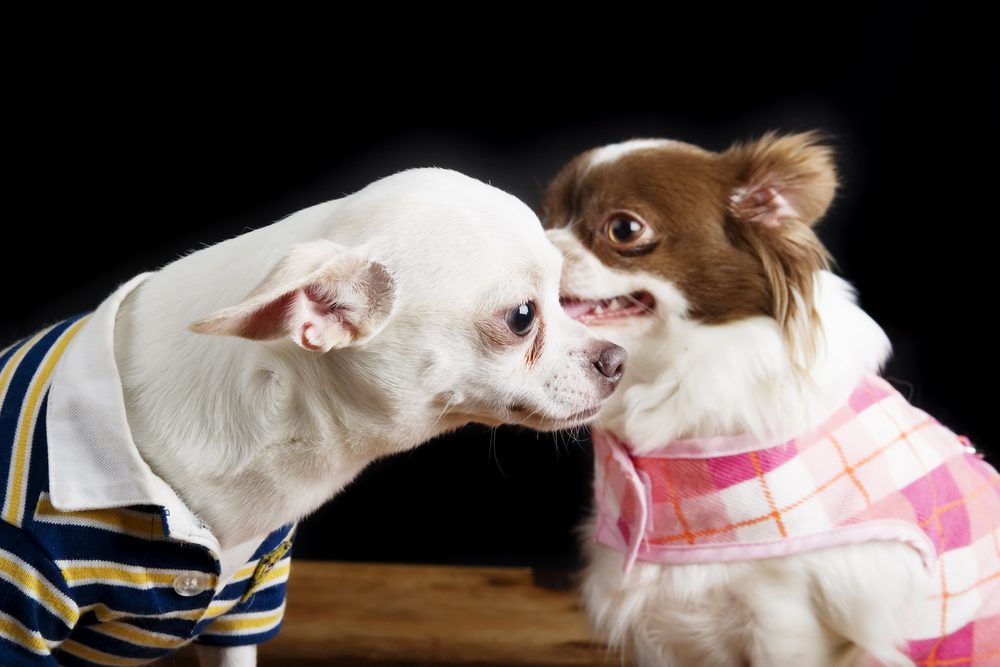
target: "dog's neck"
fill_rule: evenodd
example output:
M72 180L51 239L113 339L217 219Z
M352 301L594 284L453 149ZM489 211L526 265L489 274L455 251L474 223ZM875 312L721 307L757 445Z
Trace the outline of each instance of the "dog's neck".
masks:
M723 436L751 433L760 438L781 440L799 434L828 417L849 395L864 374L878 372L890 354L890 343L881 328L856 305L853 291L845 281L827 272L818 274L816 284L816 303L819 316L817 355L805 369L794 363L786 341L774 319L760 317L719 325L708 325L677 317L666 320L661 333L643 338L646 343L629 348L632 361L627 382L600 415L598 426L620 435L639 454L678 439Z
M239 275L230 283L242 255L260 259L261 247L279 257L292 243L320 236L315 224L301 216L193 254L152 275L122 303L115 327L115 354L123 384L129 426L140 453L156 474L170 484L193 512L208 524L224 549L302 518L334 495L373 459L414 446L455 425L439 421L433 433L422 433L414 425L431 423L425 415L409 414L423 408L394 399L391 389L369 374L356 351L350 349L323 356L319 362L295 346L197 335L187 330L194 318L240 300L263 275ZM254 239L244 247L252 235L273 235L274 239ZM273 263L264 258L254 263L267 267Z

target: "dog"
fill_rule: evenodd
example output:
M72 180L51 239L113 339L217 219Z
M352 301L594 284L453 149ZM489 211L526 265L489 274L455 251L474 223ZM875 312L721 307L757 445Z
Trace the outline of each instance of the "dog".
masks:
M581 424L595 415L621 378L626 354L562 312L558 294L562 260L531 210L514 197L459 173L421 168L386 177L350 196L299 211L282 221L188 255L155 272L137 276L108 297L92 315L62 322L0 353L0 433L11 446L0 447L0 461L7 479L0 525L0 665L131 665L153 661L196 639L202 664L240 667L256 663L255 645L276 633L281 621L293 525L349 483L368 463L472 422L553 430Z
M914 407L877 375L891 351L881 328L857 305L851 286L829 271L829 255L812 229L834 198L837 180L832 151L815 133L765 136L718 153L672 140L635 140L586 151L561 168L547 190L540 210L550 238L565 254L561 293L567 313L626 348L632 359L624 382L594 422L596 516L587 527L588 564L583 579L584 603L594 626L637 665L802 667L878 663L893 665L1000 665L1000 478L969 444Z

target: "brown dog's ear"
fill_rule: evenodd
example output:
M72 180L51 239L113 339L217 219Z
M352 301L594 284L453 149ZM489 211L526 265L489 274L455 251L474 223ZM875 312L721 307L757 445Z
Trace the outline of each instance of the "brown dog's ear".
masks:
M264 280L240 303L217 312L191 325L190 329L195 333L241 337L258 341L279 339L287 336L304 349L324 352L364 342L375 336L387 323L396 299L395 283L385 267L355 251L326 240L318 240L293 247Z
M730 197L730 208L737 219L775 229L786 223L797 222L811 226L826 212L833 198L837 184L832 149L820 143L820 135L813 132L781 136L770 132L755 142L734 146L725 153L736 169L736 182Z
M830 256L811 228L827 210L833 198L837 183L832 150L821 143L817 132L781 136L770 133L755 142L733 146L721 156L729 162L733 178L728 204L733 232L751 247L760 260L772 294L773 316L780 324L797 363L805 367L815 357L818 317L815 306L814 279L817 271L828 268Z

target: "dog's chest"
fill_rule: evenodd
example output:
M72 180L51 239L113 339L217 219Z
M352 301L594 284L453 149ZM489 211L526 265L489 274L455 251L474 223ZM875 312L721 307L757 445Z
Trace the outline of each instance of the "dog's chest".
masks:
M908 544L918 552L937 589L915 606L909 626L912 656L924 655L944 635L954 645L984 647L993 627L1000 622L1000 582L995 575L1000 569L1000 476L969 444L908 402L879 377L864 379L845 405L819 427L798 439L766 447L748 437L676 441L648 454L635 455L610 433L594 432L597 506L596 542L625 554L626 572L636 560L675 565L719 563L781 557L877 539Z

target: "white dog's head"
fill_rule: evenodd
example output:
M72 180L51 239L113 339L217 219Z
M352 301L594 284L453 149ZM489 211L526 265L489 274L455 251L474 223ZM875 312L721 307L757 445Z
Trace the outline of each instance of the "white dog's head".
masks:
M599 339L564 313L558 300L562 256L546 239L537 217L518 199L462 174L438 169L418 169L385 178L348 197L304 212L316 218L316 239L293 246L244 300L191 325L196 333L235 336L265 343L261 348L299 369L299 376L321 377L320 386L335 394L330 399L355 404L346 414L381 415L384 420L408 426L417 440L471 422L490 424L515 423L545 430L576 426L595 414L620 381L625 357L624 349Z

